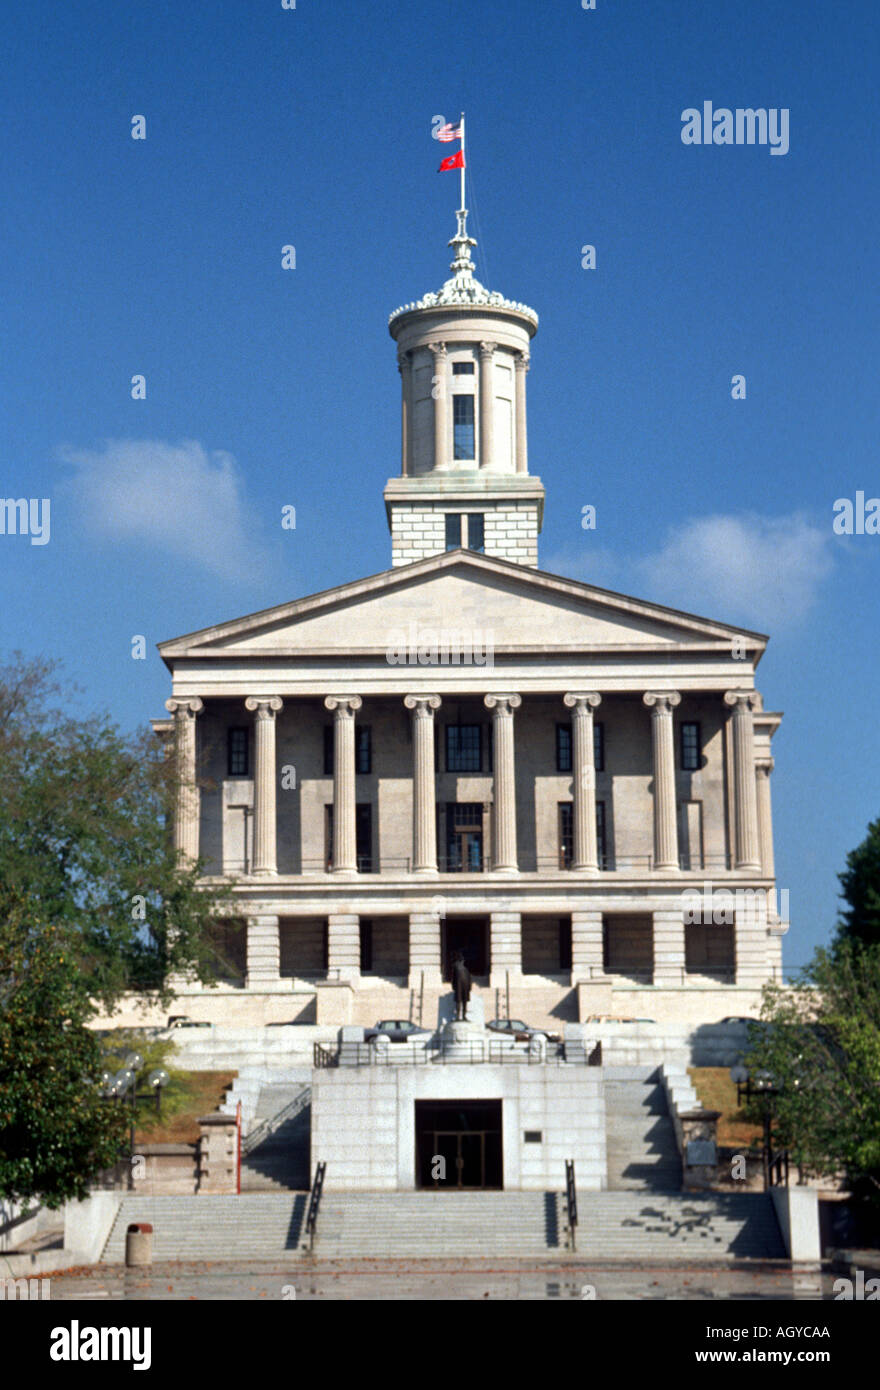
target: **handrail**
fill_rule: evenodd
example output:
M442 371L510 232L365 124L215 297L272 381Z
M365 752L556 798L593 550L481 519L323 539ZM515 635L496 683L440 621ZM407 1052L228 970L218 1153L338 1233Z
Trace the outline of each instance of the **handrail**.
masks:
M310 1101L311 1088L305 1084L284 1107L273 1116L260 1122L241 1142L241 1153L247 1155L288 1120L293 1118L300 1113Z
M306 1232L309 1238L309 1252L313 1250L318 1211L321 1197L326 1169L326 1162L319 1162L316 1166L315 1175L311 1191L306 1221Z
M574 1160L565 1160L566 1184L566 1200L568 1229L572 1251L576 1249L576 1228L578 1224L577 1199Z
M769 1152L767 1165L768 1187L776 1186L789 1187L789 1176L790 1158L788 1149L781 1149L775 1153Z

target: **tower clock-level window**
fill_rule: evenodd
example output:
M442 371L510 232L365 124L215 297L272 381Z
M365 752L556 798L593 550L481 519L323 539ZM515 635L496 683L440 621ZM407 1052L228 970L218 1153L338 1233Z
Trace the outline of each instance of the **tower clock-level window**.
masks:
M464 516L467 531L466 548L470 550L480 552L484 552L484 514L469 513Z
M447 551L462 547L463 543L463 518L462 514L447 513L445 519L445 547Z
M453 361L452 368L453 375L474 375L474 363L471 361Z
M453 455L455 460L471 460L475 459L474 397L469 394L454 394L453 399L453 433L454 451Z
M699 770L701 763L701 747L700 726L699 722L685 722L680 725L680 746L681 768L685 771L694 771Z
M228 731L227 764L227 776L232 777L247 777L249 773L248 744L248 729L244 727L231 727Z

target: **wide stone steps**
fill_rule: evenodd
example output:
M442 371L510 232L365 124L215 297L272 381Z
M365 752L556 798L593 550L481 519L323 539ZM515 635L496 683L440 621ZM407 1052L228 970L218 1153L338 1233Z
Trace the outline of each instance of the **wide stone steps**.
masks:
M308 1199L306 1195L260 1193L235 1195L124 1197L101 1258L108 1263L124 1262L126 1227L133 1222L149 1222L153 1227L153 1259L158 1260L209 1260L270 1258L284 1254L295 1255L301 1243Z
M330 1193L324 1194L318 1219L315 1255L319 1258L483 1258L487 1257L532 1258L559 1255L565 1251L564 1198L554 1193ZM785 1259L784 1249L770 1198L765 1194L661 1194L622 1191L580 1193L577 1256L598 1260L678 1260ZM238 1197L128 1197L123 1200L103 1255L104 1262L122 1263L126 1229L129 1222L148 1221L154 1226L153 1251L155 1260L259 1260L302 1255L307 1196L249 1194Z
M323 1196L319 1214L315 1251L322 1259L349 1256L393 1257L464 1256L475 1258L505 1254L511 1256L539 1256L564 1248L564 1235L558 1194L541 1192L475 1193L443 1192L396 1193L342 1193L330 1191Z
M663 1089L659 1082L647 1079L618 1079L605 1077L604 1086L606 1113L606 1159L608 1188L671 1193L680 1191L682 1178L680 1156Z

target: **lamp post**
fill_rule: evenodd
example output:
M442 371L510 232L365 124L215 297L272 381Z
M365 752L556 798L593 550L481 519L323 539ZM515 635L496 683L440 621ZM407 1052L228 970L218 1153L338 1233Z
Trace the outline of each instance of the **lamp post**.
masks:
M761 1071L750 1073L746 1067L740 1064L730 1068L730 1076L737 1086L737 1103L740 1108L744 1100L748 1103L755 1101L762 1101L763 1125L763 1166L764 1190L769 1191L771 1185L772 1127L772 1101L782 1093L781 1088L774 1085L773 1078L769 1072Z

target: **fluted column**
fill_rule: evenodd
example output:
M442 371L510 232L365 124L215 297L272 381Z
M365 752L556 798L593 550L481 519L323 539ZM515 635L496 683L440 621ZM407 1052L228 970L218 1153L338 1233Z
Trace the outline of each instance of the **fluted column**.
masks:
M653 750L654 868L663 871L679 870L673 726L673 709L679 705L681 697L677 691L666 692L646 692L643 697L644 704L651 709Z
M494 462L494 362L495 344L490 342L480 342L480 468L486 468Z
M775 765L773 758L769 757L756 762L756 796L762 871L765 877L775 878L775 862L772 827L772 819L770 775Z
M355 713L362 705L361 696L346 697L327 696L324 707L335 712L334 746L333 872L353 872L357 871L356 848L355 746Z
M199 851L200 793L196 781L196 718L204 707L202 699L196 697L188 699L170 698L165 702L167 710L174 715L177 768L177 794L174 833L174 844L178 854L190 861L197 860Z
M439 379L432 382L432 394L434 402L434 467L447 463L447 351L445 343L435 342L428 345L434 357L434 367L433 376Z
M515 421L516 443L516 473L524 473L528 472L527 459L526 392L526 374L529 368L529 354L522 352L515 357Z
M413 738L413 872L420 874L436 874L438 869L437 857L435 790L434 727L434 713L441 705L440 697L433 695L424 696L409 694L404 697L405 707L413 712L412 724Z
M760 871L761 859L758 832L757 806L753 735L753 710L758 707L757 695L752 691L729 691L724 694L724 702L732 708L734 759L735 845L735 868Z
M254 834L253 871L254 875L273 875L277 873L276 807L276 758L275 717L284 705L278 696L262 697L246 697L245 707L255 714Z
M490 694L485 696L484 703L493 713L494 781L494 856L493 869L506 872L516 872L518 868L516 837L516 800L513 713L521 704L521 696L517 694L500 695Z
M412 370L412 362L409 352L400 352L397 359L401 378L401 426L402 476L409 476L412 468L411 453Z
M591 874L598 872L598 851L596 829L595 768L593 728L593 711L601 702L601 696L598 692L565 693L564 704L572 710L573 848L572 869Z

